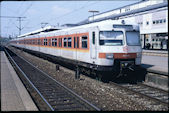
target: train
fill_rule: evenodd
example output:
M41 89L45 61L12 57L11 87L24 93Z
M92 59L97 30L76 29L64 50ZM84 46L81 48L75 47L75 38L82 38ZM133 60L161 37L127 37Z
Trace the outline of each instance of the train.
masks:
M10 41L10 45L39 53L45 55L61 62L69 63L75 66L88 68L89 69L99 71L116 71L120 72L125 69L133 70L135 66L139 66L141 63L142 51L140 39L139 26L135 23L129 21L119 20L106 20L104 21L98 22L67 28L48 32L44 32L27 35L21 36L17 38Z

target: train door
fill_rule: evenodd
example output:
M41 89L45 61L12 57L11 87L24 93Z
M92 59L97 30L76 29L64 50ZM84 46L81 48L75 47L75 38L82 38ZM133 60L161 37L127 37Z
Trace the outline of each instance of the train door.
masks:
M37 39L38 43L38 50L40 53L40 40L41 42L40 37L38 34L38 41Z
M97 37L96 39L97 34L96 30L93 30L91 33L92 40L91 41L91 56L90 54L91 58L92 59L94 59L92 60L96 59L97 51Z
M59 56L62 56L62 48L61 50L62 46L62 38L58 38L59 42L59 49L60 47L59 52Z
M77 60L77 54L78 56L77 50L79 47L79 41L80 37L79 36L75 36L74 39L74 48L76 49L75 54L75 60Z

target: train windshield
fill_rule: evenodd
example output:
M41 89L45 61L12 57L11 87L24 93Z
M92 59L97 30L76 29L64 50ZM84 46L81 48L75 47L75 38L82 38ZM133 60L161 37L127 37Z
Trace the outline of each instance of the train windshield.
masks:
M127 45L132 45L130 46L134 45L132 46L136 45L140 45L140 39L139 34L140 36L139 32L133 31L126 31L126 35Z
M100 31L100 42L99 40L100 45L113 46L119 45L123 45L123 36L124 38L123 33L122 31Z

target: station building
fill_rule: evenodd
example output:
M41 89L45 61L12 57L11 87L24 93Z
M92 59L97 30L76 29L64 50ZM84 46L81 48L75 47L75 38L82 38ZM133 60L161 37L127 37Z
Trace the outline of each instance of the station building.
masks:
M142 46L142 48L149 49L168 49L168 0L142 0L142 1L122 7L112 10L105 12L92 16L91 16L86 20L83 21L77 24L84 24L89 23L106 20L107 19L118 19L129 20L138 23L140 27L140 35Z

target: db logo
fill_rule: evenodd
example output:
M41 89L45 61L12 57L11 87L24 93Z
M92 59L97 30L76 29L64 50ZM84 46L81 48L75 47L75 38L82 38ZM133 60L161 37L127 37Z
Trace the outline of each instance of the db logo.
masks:
M124 52L128 52L129 48L126 46L124 46L123 49Z

